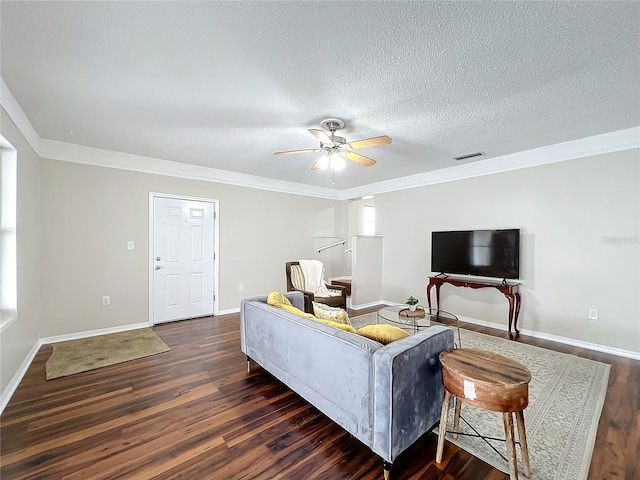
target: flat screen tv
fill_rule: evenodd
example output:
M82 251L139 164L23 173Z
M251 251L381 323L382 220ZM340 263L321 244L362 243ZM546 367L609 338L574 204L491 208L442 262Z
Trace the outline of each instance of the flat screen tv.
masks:
M432 271L444 274L456 274L469 275L507 279L519 279L520 229L507 229L505 230L480 230L432 232L432 246L431 265Z

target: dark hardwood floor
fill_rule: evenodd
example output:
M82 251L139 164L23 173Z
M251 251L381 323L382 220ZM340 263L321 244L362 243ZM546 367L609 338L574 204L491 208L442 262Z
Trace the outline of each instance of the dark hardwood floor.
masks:
M153 329L171 348L171 352L46 382L44 366L52 347L43 345L0 419L0 479L86 479L128 478L139 479L350 479L370 480L382 478L382 462L379 457L255 364L249 375L239 344L239 314L164 324ZM612 364L608 390L597 434L589 480L639 480L640 428L639 400L640 362L521 336L519 341ZM503 480L509 477L447 442L442 464L434 464L437 436L428 433L400 457L394 465L391 479L452 480ZM506 338L506 333L470 325L464 327Z

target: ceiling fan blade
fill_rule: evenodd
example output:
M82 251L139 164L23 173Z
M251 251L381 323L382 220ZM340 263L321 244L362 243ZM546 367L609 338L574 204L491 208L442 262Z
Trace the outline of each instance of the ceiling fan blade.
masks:
M339 154L343 157L356 162L363 165L368 166L372 166L377 162L374 160L354 152L346 151Z
M305 149L303 150L284 151L278 152L274 152L273 155L287 155L291 154L308 153L318 152L322 150L318 149Z
M314 129L309 129L308 131L317 138L320 142L324 144L333 143L331 139L324 130Z
M361 148L373 146L389 144L392 143L392 139L388 136L384 135L385 136L380 136L367 139L357 140L359 141L348 142L352 149L356 149Z

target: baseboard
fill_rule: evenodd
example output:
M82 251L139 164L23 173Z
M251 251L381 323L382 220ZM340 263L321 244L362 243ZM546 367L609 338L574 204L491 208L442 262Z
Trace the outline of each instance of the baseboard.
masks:
M58 342L72 340L84 338L101 335L115 333L149 327L148 322L143 322L141 323L131 324L120 326L93 330L61 335L42 338L39 340L41 345L45 344L58 343Z
M519 332L524 335L564 344L578 347L632 359L640 360L640 352L630 351L604 345L578 340L571 338L525 329L520 329ZM499 324L483 320L457 315L461 321L500 330L507 332L508 328L505 324Z
M229 309L219 310L216 316L238 313L240 312L240 308L238 307L239 308L235 308Z
M560 336L527 330L520 329L520 333L530 336L546 340L553 341L600 352L632 359L640 360L640 352L635 352L599 344L588 342Z
M495 323L479 319L464 316L455 314L458 319L464 322L495 329L507 332L507 326L502 324Z
M0 414L3 412L10 399L19 385L26 372L43 343L38 339L21 364L17 371L0 396Z

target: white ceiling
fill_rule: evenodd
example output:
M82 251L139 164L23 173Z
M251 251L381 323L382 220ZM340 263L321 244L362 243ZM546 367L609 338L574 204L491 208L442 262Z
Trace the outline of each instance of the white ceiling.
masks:
M461 164L451 157L481 151L491 158L640 125L640 2L302 2L1 2L1 76L41 138L340 190ZM393 137L393 144L358 151L379 161L369 168L351 163L331 181L329 172L309 170L319 154L272 157L274 151L318 147L317 141L307 131L328 117L342 118L348 126L340 132L348 141L385 134Z

